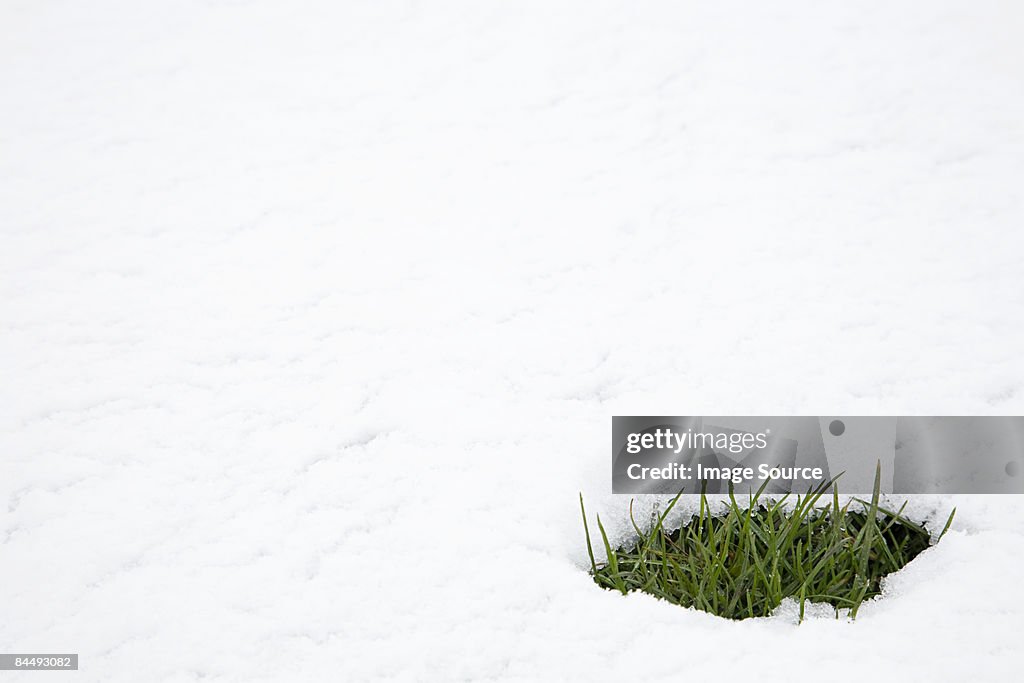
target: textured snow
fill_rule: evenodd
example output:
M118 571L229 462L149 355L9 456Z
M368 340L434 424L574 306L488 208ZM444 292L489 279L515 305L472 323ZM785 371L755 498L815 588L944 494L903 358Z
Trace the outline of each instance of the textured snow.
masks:
M625 499L609 495L611 414L1020 414L1024 408L1024 204L1024 10L1015 2L630 2L69 2L6 0L0 10L0 652L80 652L78 674L9 674L11 680L147 681L770 680L810 674L837 680L1006 680L1024 656L1024 504L1018 496L915 499L915 517L933 521L956 504L959 517L945 539L887 582L887 597L864 607L856 623L816 618L797 627L785 609L777 618L732 622L639 596L599 591L586 575L577 493L623 537Z

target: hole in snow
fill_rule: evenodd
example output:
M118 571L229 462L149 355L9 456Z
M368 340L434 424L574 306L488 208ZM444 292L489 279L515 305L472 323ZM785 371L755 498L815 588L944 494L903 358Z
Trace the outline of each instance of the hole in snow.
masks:
M797 497L796 504L785 507L778 501L754 499L748 508L733 502L724 513L711 514L706 496L701 496L699 512L677 529L666 530L662 524L677 499L661 514L646 520L629 519L637 533L630 542L616 549L611 547L600 518L596 518L595 543L588 543L592 579L603 588L624 593L641 591L682 606L691 607L732 619L769 616L789 597L798 602L800 619L811 604L830 605L836 614L855 617L862 602L880 594L882 577L903 567L931 545L931 533L902 516L901 511L891 511L878 505L877 491L871 502L856 500L840 507L837 496L830 503L818 505L821 496ZM583 508L583 517L588 540L591 525Z

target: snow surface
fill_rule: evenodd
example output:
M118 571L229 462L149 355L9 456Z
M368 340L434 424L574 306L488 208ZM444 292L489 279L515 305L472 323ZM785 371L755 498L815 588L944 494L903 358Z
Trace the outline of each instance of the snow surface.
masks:
M3 0L0 20L0 652L80 652L79 673L4 673L4 680L152 681L769 680L813 675L834 680L981 680L1013 677L1024 654L1024 501L1014 496L915 499L915 516L931 520L958 506L953 532L887 583L887 597L864 607L857 622L779 617L735 623L640 596L600 591L586 575L577 493L623 537L626 499L609 495L611 414L1021 414L1024 409L1024 204L1024 10L1018 2L373 2L230 0L168 2Z

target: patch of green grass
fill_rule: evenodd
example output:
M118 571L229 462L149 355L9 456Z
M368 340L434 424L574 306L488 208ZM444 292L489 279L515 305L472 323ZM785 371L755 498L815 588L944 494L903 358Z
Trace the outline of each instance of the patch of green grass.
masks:
M676 604L735 619L770 615L786 596L799 600L801 621L808 601L827 603L854 619L862 602L880 594L880 578L903 567L931 544L929 532L902 516L905 506L894 512L879 506L880 467L870 502L856 499L856 509L850 509L852 501L840 506L834 479L800 498L790 510L783 507L788 495L776 501L761 498L767 482L741 507L730 489L728 510L723 514L712 514L706 495L701 492L699 513L675 532L666 530L663 523L683 493L677 495L660 515L652 516L650 528L645 531L634 520L630 503L630 519L637 534L633 545L613 550L599 516L597 522L606 558L604 562L596 562L581 494L580 501L593 579L601 587L621 592L642 591ZM831 501L823 506L818 503L830 486L832 490ZM948 530L955 513L953 509L939 538Z

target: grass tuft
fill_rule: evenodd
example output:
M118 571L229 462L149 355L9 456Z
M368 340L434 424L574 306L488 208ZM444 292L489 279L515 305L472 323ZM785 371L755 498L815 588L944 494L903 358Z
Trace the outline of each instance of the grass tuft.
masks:
M596 519L605 550L605 562L595 559L581 494L580 501L592 577L599 586L624 593L638 590L679 605L697 608L732 620L770 615L787 596L799 600L801 621L808 601L831 604L839 614L855 618L862 603L880 594L881 577L906 565L931 544L929 531L902 516L906 505L894 512L879 505L880 473L878 469L870 502L856 499L857 508L852 510L850 501L841 507L834 479L796 500L792 509L782 508L789 495L774 501L762 497L767 482L740 507L730 487L728 508L724 514L713 515L703 490L697 515L673 532L664 528L665 520L682 495L681 491L660 515L653 516L649 531L643 531L634 518L630 502L630 519L637 536L631 545L613 550L600 518ZM831 502L819 506L822 495L832 487ZM939 538L948 530L955 513L953 509Z

